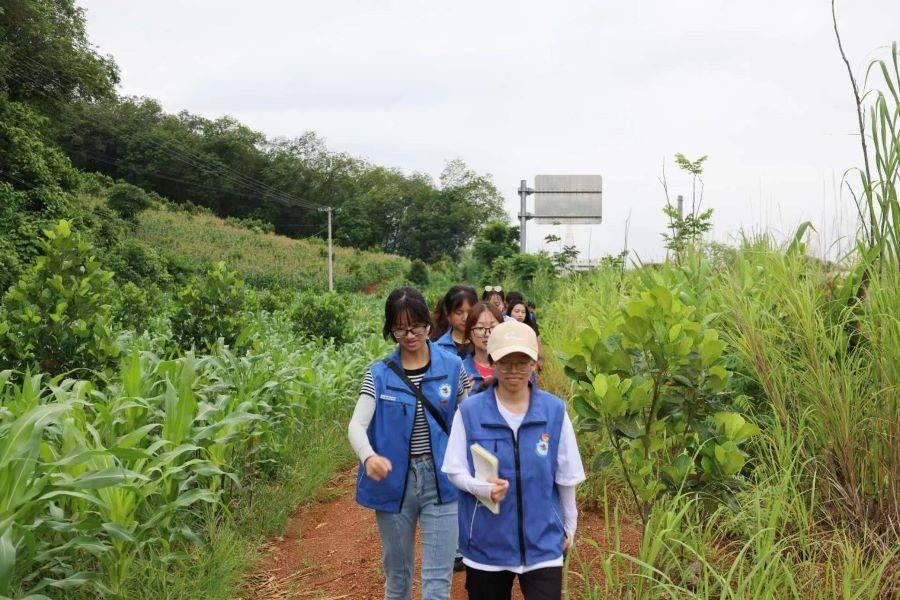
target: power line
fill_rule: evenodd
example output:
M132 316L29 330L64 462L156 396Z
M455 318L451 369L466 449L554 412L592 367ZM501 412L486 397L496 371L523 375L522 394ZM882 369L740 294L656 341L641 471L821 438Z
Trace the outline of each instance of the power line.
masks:
M178 145L173 141L167 141L169 148L164 147L163 143L150 137L140 139L161 150L167 152L177 160L193 168L203 171L219 171L229 182L237 184L261 195L282 205L314 209L323 208L320 204L290 196L219 161L213 162L209 159ZM20 66L18 69L11 68L9 72L14 79L24 80L36 86L40 83ZM81 116L97 125L107 124L88 112L82 112ZM35 90L46 96L65 101L61 96L52 94L45 89ZM65 84L64 78L58 74L46 78L61 84ZM123 130L117 130L120 136L133 142L135 138L128 136ZM41 64L25 56L24 61L35 67ZM70 84L77 83L70 79Z

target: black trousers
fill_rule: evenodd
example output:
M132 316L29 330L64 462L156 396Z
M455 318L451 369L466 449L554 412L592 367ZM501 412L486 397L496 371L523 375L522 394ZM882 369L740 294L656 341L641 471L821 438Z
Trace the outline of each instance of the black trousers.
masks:
M466 566L466 588L469 600L509 600L511 596L512 586L517 575L525 600L560 600L562 589L562 567L551 567L539 569L518 575L510 571L488 572Z

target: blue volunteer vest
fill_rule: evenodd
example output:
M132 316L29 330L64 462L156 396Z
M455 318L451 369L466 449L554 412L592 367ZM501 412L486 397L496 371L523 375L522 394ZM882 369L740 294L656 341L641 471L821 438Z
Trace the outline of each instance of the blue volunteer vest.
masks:
M410 445L416 410L416 396L402 380L380 360L370 366L376 395L376 409L367 431L374 452L391 460L392 469L386 478L379 482L368 477L362 464L358 470L356 500L361 505L372 509L395 513L400 511L406 487L410 455ZM439 350L429 340L430 365L423 377L421 387L423 393L439 411L449 429L457 408L461 362L458 357ZM459 491L440 470L444 457L448 438L427 409L423 409L430 431L431 447L437 481L438 503L443 504L457 501ZM399 348L388 358L402 368Z
M434 342L435 345L442 350L458 357L456 345L452 337L452 328L449 328L443 335Z
M459 548L464 557L482 564L497 566L531 565L560 558L563 552L564 530L558 493L555 482L558 449L565 412L563 400L532 385L529 408L518 431L518 441L496 406L495 385L471 397L459 406L466 431L466 447L476 442L499 458L499 477L509 481L509 488L498 515L494 515L473 496L464 492L460 494L458 514L459 526ZM468 458L470 473L475 474L470 451Z

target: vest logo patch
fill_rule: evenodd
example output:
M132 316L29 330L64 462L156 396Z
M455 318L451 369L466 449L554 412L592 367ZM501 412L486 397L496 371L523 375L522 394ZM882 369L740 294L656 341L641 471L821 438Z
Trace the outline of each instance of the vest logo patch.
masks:
M448 384L442 384L439 388L439 393L441 404L444 405L447 403L450 398L451 392L451 386Z
M536 445L536 452L539 456L544 457L548 456L549 449L549 445L550 435L547 433L542 433L540 439Z
M394 396L389 395L385 394L381 394L379 398L383 400L396 401L396 397Z

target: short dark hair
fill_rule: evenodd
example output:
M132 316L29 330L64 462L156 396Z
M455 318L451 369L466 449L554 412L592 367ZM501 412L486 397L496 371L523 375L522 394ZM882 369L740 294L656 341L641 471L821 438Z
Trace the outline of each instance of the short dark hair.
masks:
M385 317L383 329L383 337L388 340L391 336L391 330L402 314L408 314L413 323L420 323L432 327L431 315L424 297L417 289L410 287L401 287L392 291L387 298L385 305Z
M517 302L525 300L522 293L518 291L510 291L506 297L506 302L511 305Z

